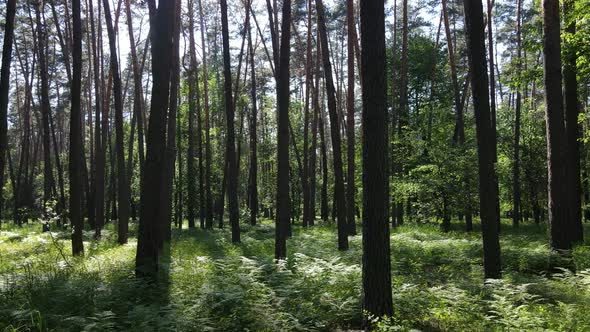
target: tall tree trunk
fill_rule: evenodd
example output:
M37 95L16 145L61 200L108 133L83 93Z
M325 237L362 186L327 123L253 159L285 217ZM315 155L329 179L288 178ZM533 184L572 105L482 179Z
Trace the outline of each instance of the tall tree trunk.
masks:
M37 1L36 6L37 41L37 48L39 67L39 74L41 78L41 106L43 142L44 172L44 183L43 206L44 214L46 211L45 204L51 199L54 183L50 151L50 139L49 116L50 110L49 87L45 42L46 41L45 30L45 26L42 21L43 4Z
M161 232L164 221L165 213L162 208L162 201L165 182L162 172L165 168L166 134L166 124L170 87L171 66L172 60L170 56L175 12L175 1L161 1L152 21L152 68L153 84L151 98L151 108L149 124L147 135L147 153L145 162L141 193L140 222L138 232L138 239L136 259L136 274L141 275L153 275L157 271L160 251L159 244L163 235Z
M489 98L489 92L484 35L483 7L481 0L464 0L465 19L469 65L471 74L473 102L475 111L476 131L478 150L479 174L480 215L483 239L484 265L484 274L486 278L501 278L500 248L498 230L499 222L499 216L497 208L498 195L496 190L495 179L493 138L490 113Z
M176 140L177 144L176 149L176 156L178 163L178 171L177 175L176 192L175 194L176 198L176 202L174 220L175 224L177 228L182 229L184 217L184 209L183 205L184 201L183 192L183 162L182 157L183 153L182 148L182 134L181 117L179 112L177 112L176 121ZM171 228L171 224L167 234L168 238L166 239L171 242ZM180 95L176 97L180 99ZM178 21L180 22L180 18Z
M257 94L255 69L254 46L251 34L251 25L248 23L247 30L248 36L249 54L251 77L251 94L250 135L250 156L249 181L248 192L249 194L248 201L250 209L250 224L254 226L257 222L258 208L259 203L258 196L258 167L257 144L258 137L257 132L258 111L257 106ZM249 0L247 10L251 10L251 1Z
M22 224L22 219L20 213L20 208L26 205L25 193L28 192L28 184L27 180L28 170L31 158L31 149L30 110L31 96L30 88L34 70L29 71L27 60L23 61L19 51L18 44L14 43L15 49L22 70L24 74L25 84L24 88L25 98L21 116L23 120L21 145L18 169L16 176L16 190L14 199L15 203L14 212L15 210L15 222L18 226ZM17 89L18 91L18 78L16 81ZM19 99L17 99L17 106L19 106ZM36 61L33 61L33 68ZM33 59L35 59L35 54L33 54Z
M228 20L227 13L227 0L220 0L221 10L222 35L223 43L224 84L225 95L225 105L227 129L226 136L228 168L228 195L230 222L232 233L232 243L240 243L240 236L238 202L237 190L238 188L237 170L234 120L234 113L232 93L232 87L231 68L229 42Z
M319 101L320 97L318 96L318 105L319 121L318 125L320 130L320 146L322 158L322 177L321 200L321 217L324 222L328 222L329 217L328 194L328 176L328 163L326 131L324 110L319 105ZM316 87L317 93L319 95L320 91L320 87L319 83ZM318 64L320 63L320 59L321 53L318 53ZM318 42L318 50L321 46Z
M291 17L291 0L286 0L283 2L282 15L280 53L277 53L279 61L275 55L275 68L277 68L277 95L278 117L278 134L277 141L278 149L277 156L278 160L277 179L277 212L275 230L275 259L286 259L286 240L290 225L289 218L290 220L289 167L289 106L290 90L289 86L290 76L290 59ZM278 38L273 44L278 43Z
M163 200L162 198L164 216L163 223L161 224L164 237L160 243L161 248L165 242L170 242L171 238L171 229L173 213L173 208L172 204L173 196L173 183L175 171L176 153L176 130L176 126L178 106L178 94L180 78L180 68L179 47L181 11L181 0L175 0L175 12L172 37L173 41L171 53L171 64L168 118L167 123L167 137L164 176Z
M318 45L316 49L316 58L314 62L314 76L312 101L313 109L311 148L309 160L310 164L309 166L310 172L309 178L310 186L310 208L309 206L310 214L310 226L315 225L316 213L316 179L317 169L316 165L317 157L318 137L319 117L320 108L319 103L319 84L320 72L319 68L320 62L320 48L319 43L315 43ZM312 0L308 0L310 8L312 5Z
M321 0L316 0L316 8L318 17L318 21L320 40L322 47L322 54L328 98L328 103L333 153L333 162L335 182L335 191L337 210L338 234L338 246L339 250L348 250L348 230L346 216L346 209L343 168L340 131L338 124L338 118L335 91L332 72L325 19L324 7Z
M445 33L447 41L448 56L451 73L451 77L453 89L453 93L456 115L456 123L453 138L453 142L463 146L464 138L463 107L461 102L461 98L457 75L457 72L455 60L453 40L451 33L447 7L447 0L442 0L443 20L444 18Z
M565 124L567 151L568 183L568 196L569 209L568 230L570 241L577 243L583 241L583 235L584 231L582 226L581 199L580 160L579 144L578 140L580 132L578 122L579 109L577 76L576 63L577 59L576 52L572 45L566 45L563 71L565 102ZM575 10L574 5L575 0L568 0L563 2L564 18L566 25L565 29L568 34L576 34L576 21L573 15Z
M437 73L437 67L435 63L432 68L430 79L429 103L428 112L428 118L426 140L429 146L432 141L432 134L434 115L434 101L436 89ZM443 19L443 12L441 11L436 37L435 48L432 55L433 59L436 59L438 53L440 42L440 37ZM427 146L424 151L424 155L428 157L429 151Z
M347 27L348 31L347 54L347 86L347 159L347 204L346 208L347 220L350 235L356 235L355 214L356 199L355 170L355 107L354 90L355 86L354 53L354 39L353 37L355 28L354 19L354 5L353 0L347 0Z
M4 186L4 172L7 153L9 153L8 140L8 129L7 114L10 85L10 69L12 58L12 54L14 34L14 24L16 9L16 0L8 0L6 6L6 13L2 62L0 72L0 191ZM1 204L0 205L0 226L2 217ZM12 190L15 190L14 185Z
M189 1L189 50L190 64L189 73L190 77L189 82L189 108L188 131L188 143L187 166L187 210L188 224L189 228L195 228L195 213L196 191L196 181L194 161L195 157L195 131L194 126L196 110L196 101L197 103L196 91L198 82L197 77L196 48L194 38L194 18L193 9L194 5L193 1ZM201 219L201 227L204 228L203 221Z
M522 63L522 34L521 30L522 12L522 0L517 0L517 29L516 33L517 43L517 54L516 77L517 83L515 117L514 142L513 149L514 153L513 158L513 217L512 219L513 227L518 227L521 220L521 216L520 205L521 201L520 176L520 138L521 116L521 104L522 100L521 95L522 77L521 73Z
M144 153L143 147L144 143L144 121L143 116L144 112L143 108L144 102L144 97L142 81L143 62L141 68L138 59L133 28L133 20L131 11L130 0L125 0L128 31L129 37L130 49L134 82L134 95L133 112L136 118L138 145L139 161L140 179L143 171ZM128 175L130 182L132 177L132 173L130 171ZM146 53L148 52L144 52L144 60Z
M51 135L54 154L56 167L58 177L58 181L59 197L56 212L62 213L66 210L64 181L62 163L61 165L58 142L56 135L55 125L53 119L52 112L50 112L49 117L50 131Z
M407 0L402 0L402 46L401 55L400 84L400 91L398 113L398 138L401 142L404 134L404 128L408 123L408 54L408 7ZM402 199L398 199L395 209L396 213L396 224L401 226L404 222L404 208ZM403 176L403 155L400 153L396 165L396 171L399 177Z
M310 101L312 74L311 70L312 62L312 5L311 1L306 1L307 17L306 53L305 74L305 91L304 122L303 155L304 159L303 164L303 176L302 180L303 194L303 226L308 227L310 223L310 202L309 175L310 171L309 166L309 133L310 111Z
M210 123L209 100L208 73L207 70L207 48L205 40L205 26L201 0L198 0L199 6L200 23L203 70L203 85L205 117L205 187L206 201L205 205L206 215L206 228L210 230L213 226L213 202L211 188L211 162L212 156L210 134Z
M492 134L494 163L497 163L498 159L497 144L497 127L496 104L496 100L495 57L495 47L493 36L493 18L492 14L493 4L493 0L487 0L487 17L488 29L487 33L489 54L488 55L489 62L490 94L490 104L491 118ZM496 191L499 196L499 185L497 176L495 182ZM497 210L498 215L500 215L499 199L498 201ZM501 86L500 88L500 94L502 94ZM501 227L500 219L499 221L499 227Z
M99 49L97 45L98 37L96 31L96 26L94 16L93 1L89 1L89 7L91 30L93 66L94 81L95 99L95 131L94 135L95 143L95 159L94 163L95 167L93 196L95 200L94 204L95 210L95 227L97 234L104 223L104 212L105 174L105 149L103 136L107 136L102 131L102 121L101 117L103 112L103 95L101 87L102 76L100 72L101 64L99 60ZM100 1L98 5L100 8Z
M203 148L203 136L202 111L200 99L201 99L200 92L200 88L198 82L198 67L195 65L194 74L196 84L195 85L196 90L197 130L198 153L199 165L198 163L199 171L199 205L200 227L204 230L206 227L206 214L205 189L205 176ZM195 64L196 64L196 57L195 59Z
M73 255L83 255L83 249L82 233L83 227L82 202L82 172L83 140L81 128L82 119L81 112L81 85L82 63L82 40L80 0L72 0L73 18L73 78L71 84L71 101L70 124L70 159L69 163L70 185L70 218L73 226L72 241L72 251Z
M270 0L266 0L267 9L269 22L269 27L271 36L271 40L273 52L273 60L274 68L276 68L275 72L275 79L278 79L279 72L280 52L279 47L278 26L278 22L276 22L276 15L274 15L274 10Z
M559 0L543 0L543 28L544 32L543 49L545 59L544 64L544 72L546 116L547 154L548 184L548 205L551 248L555 250L567 250L571 248L567 225L569 216L568 209L567 180L567 164L563 162L567 157L567 141L564 123L564 116L562 86L562 71L559 4Z
M124 149L123 109L122 92L122 88L116 44L116 37L111 13L109 4L109 0L103 0L104 10L110 49L110 66L113 77L113 93L115 108L115 125L117 170L118 208L118 243L123 244L127 243L128 237L128 229L130 206L130 191L129 184L127 180L127 174L125 162Z
M492 132L494 139L494 161L497 162L497 152L496 113L496 91L495 68L494 54L493 23L493 13L492 15L493 4L492 0L487 0L487 22L488 28L487 32L488 42L488 48L489 52L488 56L489 64L490 92L490 104L491 114Z
M388 136L387 93L386 70L385 29L384 0L379 0L361 2L360 12L361 22L361 42L363 51L361 56L363 112L362 116L363 146L363 252L362 260L363 298L363 310L377 317L391 316L393 311L391 284L390 242L388 219L388 169L387 164Z
M57 35L62 52L67 77L68 81L68 85L71 85L72 77L71 67L70 60L70 55L69 45L70 39L64 40L70 36L67 36L64 38L55 5L55 1L50 1L49 4L51 8L52 16L53 20L55 24ZM65 19L66 26L68 22L68 18Z
M396 114L397 88L396 81L397 79L395 63L397 59L397 38L398 31L397 27L398 23L398 16L397 14L398 0L393 0L393 18L392 33L393 37L392 58L391 83L391 108L390 121L391 125L390 144L389 164L390 170L390 181L392 181L397 172L398 163L393 158L395 151L396 144L395 140L396 130L396 118L399 114ZM389 189L391 202L390 206L391 223L393 228L397 226L397 205L394 193L391 186Z

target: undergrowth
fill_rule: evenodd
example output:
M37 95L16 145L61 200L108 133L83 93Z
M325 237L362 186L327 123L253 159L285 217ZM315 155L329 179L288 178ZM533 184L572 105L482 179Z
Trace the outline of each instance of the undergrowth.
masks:
M92 240L92 231L84 234L86 254L84 258L73 258L70 252L69 231L40 232L41 224L28 224L21 228L8 225L0 233L0 331L290 331L359 329L363 320L361 308L361 236L350 237L350 250L340 253L336 248L336 233L332 225L317 226L307 230L295 226L293 237L288 243L288 260L274 263L274 228L269 220L256 227L242 225L242 244L231 244L229 230L174 229L169 261L163 268L165 277L159 284L149 283L135 277L133 273L136 242L134 237L124 246L116 245L116 233L111 225L105 229L101 241ZM481 237L478 232L466 233L458 229L444 235L437 226L409 224L395 229L391 236L394 315L386 319L375 320L375 328L386 331L402 331L412 329L440 331L539 330L590 330L590 317L585 312L590 306L590 246L578 246L573 252L571 265L577 272L564 269L548 274L549 251L545 226L523 225L518 231L504 226L502 236L503 279L483 281Z

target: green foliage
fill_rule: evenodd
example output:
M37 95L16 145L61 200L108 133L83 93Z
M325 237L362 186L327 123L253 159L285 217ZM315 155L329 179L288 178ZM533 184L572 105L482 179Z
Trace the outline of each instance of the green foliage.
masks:
M272 258L274 229L269 221L255 227L243 225L243 242L238 246L231 244L229 230L174 230L170 256L162 267L163 280L157 285L133 277L135 242L133 238L128 245L118 246L111 224L103 232L103 241L93 241L91 232L85 232L85 258L70 257L68 232L39 233L41 227L37 222L20 228L12 226L0 234L0 331L183 331L206 330L296 331L358 328L361 324L361 237L351 237L349 252L337 252L333 226L319 226L309 230L294 229L294 236L289 242L289 258L276 264ZM544 277L548 262L545 226L524 225L518 230L504 228L502 241L505 279L483 283L480 235L455 232L441 234L438 226L409 224L396 229L392 234L392 259L394 315L386 319L372 319L376 329L384 331L403 331L413 329L449 331L528 330L584 330L590 328L590 321L584 311L590 303L590 251L587 246L578 246L573 253L573 260L580 273L565 270L548 278Z

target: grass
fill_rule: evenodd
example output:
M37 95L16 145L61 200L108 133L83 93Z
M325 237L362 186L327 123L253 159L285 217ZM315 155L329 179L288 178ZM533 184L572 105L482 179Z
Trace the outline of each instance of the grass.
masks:
M40 234L41 224L28 224L21 228L5 224L0 236L0 331L289 331L358 329L362 321L361 302L361 236L350 237L350 250L340 253L336 248L336 232L332 225L324 225L305 230L295 226L293 238L288 241L288 260L274 263L274 227L269 220L255 227L242 225L242 244L231 244L229 230L174 230L169 263L164 272L167 280L155 286L135 278L133 273L136 242L132 236L129 245L117 246L113 225L107 228L100 243L92 240L92 232L85 233L86 257L71 258L68 231ZM547 276L549 253L545 227L525 223L517 230L504 225L501 242L504 278L497 281L483 281L481 238L478 232L464 233L457 223L452 232L443 235L437 225L406 224L392 232L392 272L394 315L375 324L379 329L391 331L415 329L435 331L546 330L590 330L590 317L585 313L590 304L590 246L580 246L574 249L572 262L564 262L564 266L576 265L577 274L567 270Z

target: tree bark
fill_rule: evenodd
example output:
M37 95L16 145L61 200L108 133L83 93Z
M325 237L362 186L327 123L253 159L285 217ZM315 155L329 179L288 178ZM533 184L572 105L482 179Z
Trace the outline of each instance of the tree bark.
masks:
M70 218L73 226L72 241L72 251L73 255L83 255L83 249L82 233L83 227L82 202L82 172L83 140L81 128L82 119L81 114L81 85L82 63L82 41L80 0L72 0L73 20L73 75L71 85L71 101L70 124L70 159L69 163L70 183Z
M319 68L320 62L320 46L317 42L316 55L314 63L314 77L312 98L313 110L311 148L309 160L310 165L309 166L310 173L309 178L310 186L310 208L309 206L310 214L310 226L315 225L316 213L316 179L317 169L316 165L317 161L318 134L320 106L319 103L319 92L320 72ZM312 0L309 0L309 6L312 6Z
M498 195L496 189L495 178L493 138L491 123L489 100L489 91L484 38L483 6L481 0L464 0L467 46L471 76L473 101L475 110L476 132L478 148L479 177L480 213L483 240L484 264L484 274L486 278L501 278L500 248L498 230L499 222L499 216L497 208Z
M195 156L195 131L194 127L197 101L196 92L198 82L197 77L196 49L194 37L194 32L193 1L189 1L189 55L190 59L189 76L189 108L188 131L188 143L187 166L187 208L188 228L195 228L196 179L194 162ZM204 228L203 220L201 220L201 227Z
M277 68L277 95L278 117L278 133L277 142L278 148L277 157L278 161L277 178L277 212L275 230L275 259L282 259L286 258L286 239L288 235L290 221L289 164L289 106L290 90L289 86L290 76L290 54L291 22L291 0L285 0L283 3L282 14L280 52L275 58L275 68ZM278 44L278 38L272 45Z
M16 9L16 0L8 0L6 6L6 13L2 62L0 72L0 191L4 185L4 172L7 153L9 153L8 140L8 124L7 115L10 86L10 68L12 60L12 55L14 35L14 24ZM1 203L0 205L0 221L2 218ZM14 185L12 190L15 190Z
M355 87L354 52L354 39L353 37L355 28L354 19L354 5L353 0L347 0L347 27L348 31L347 60L347 90L347 165L347 204L346 208L347 220L350 235L356 235L355 214L356 199L355 170L355 108L354 91Z
M324 8L322 0L316 0L316 8L318 17L318 21L320 40L322 47L322 54L328 99L328 104L333 153L333 162L335 182L335 191L337 210L338 234L338 250L348 250L348 230L346 216L346 207L343 169L340 132L338 124L338 118L335 91L332 73L326 28Z
M213 226L213 202L211 188L211 162L212 156L210 134L210 123L209 100L209 91L207 65L207 48L205 40L205 26L201 0L198 0L199 7L201 38L203 70L203 85L205 117L205 187L206 201L205 205L206 215L206 228L210 230Z
M517 53L516 76L517 83L515 115L514 143L513 148L514 153L513 158L513 215L512 219L513 227L518 227L521 220L521 214L520 207L521 203L520 174L520 138L521 116L521 106L522 100L521 95L522 77L521 73L522 69L522 35L521 31L522 11L522 0L517 0L517 29L516 33L517 43Z
M130 49L134 82L134 97L133 110L136 120L138 144L139 161L140 179L143 171L144 153L144 121L143 116L144 112L143 108L144 102L144 96L142 80L142 76L143 62L140 68L140 66L135 45L135 40L133 26L133 21L131 11L130 0L125 0L128 31L129 35ZM130 181L133 173L129 172L128 176ZM145 58L145 54L148 52L144 52L144 60Z
M404 132L404 128L408 123L408 60L408 7L407 0L402 0L402 46L401 55L400 84L400 90L397 125L398 131L398 139L402 140ZM395 209L396 215L396 224L401 226L404 222L404 211L403 200L398 199ZM403 176L403 156L400 154L396 163L396 170L399 176Z
M443 14L444 23L447 42L448 56L451 73L451 78L453 89L453 93L456 115L456 123L453 138L453 142L463 146L464 138L463 104L461 102L461 97L458 82L454 51L453 40L451 33L447 7L447 0L442 0Z
M53 148L58 179L58 184L59 194L58 203L56 207L56 212L60 214L64 212L66 208L65 204L65 192L64 183L63 170L60 158L59 149L58 143L56 135L55 124L53 118L51 110L49 113L49 118L50 130Z
M325 115L324 111L322 107L319 103L320 98L319 96L320 90L319 79L316 88L318 97L318 103L319 123L318 123L320 134L320 146L322 158L322 177L321 200L321 217L324 222L327 223L329 218L328 193L328 183L329 179L328 168L327 142L326 137ZM318 53L318 65L321 61L320 58L322 53ZM318 48L322 47L318 42ZM323 96L321 99L323 100Z
M567 151L568 183L568 199L569 206L568 231L571 243L578 243L583 241L583 232L581 206L581 192L582 194L580 171L580 148L579 139L580 131L578 123L579 107L577 74L576 63L577 59L576 52L572 45L566 45L563 73L565 112L565 124ZM576 34L576 22L574 18L569 16L574 14L574 4L575 0L568 0L563 2L564 15L566 24L565 31L569 34Z
M248 24L247 29L248 36L249 54L251 77L251 94L250 135L250 156L249 181L248 191L249 195L248 201L250 209L250 224L254 226L257 221L259 200L258 197L258 166L257 143L258 138L257 133L258 112L257 105L257 96L255 68L254 47L251 34L251 24ZM251 11L251 0L249 0L247 10Z
M103 107L101 81L102 80L100 70L101 64L99 61L99 50L97 44L97 36L94 16L93 1L88 1L89 7L91 30L93 66L95 98L95 127L94 140L95 138L94 168L95 172L94 176L94 188L93 192L94 198L95 218L95 222L94 226L97 231L104 225L104 212L105 172L105 148L103 144L102 123L101 117L103 112ZM97 5L100 7L100 0Z
M162 208L164 212L164 218L161 225L164 237L159 244L161 249L165 242L169 243L171 239L171 228L173 216L173 183L175 171L176 153L177 146L176 137L176 128L178 105L178 94L180 78L179 49L181 10L181 0L175 0L175 9L172 38L173 40L171 54L170 80L169 103L167 125L167 133L166 154L165 158L163 198L161 201L164 205Z
M113 93L115 108L115 123L116 147L118 194L118 211L117 215L118 219L118 243L123 244L127 243L128 237L128 229L130 206L130 191L129 184L127 180L127 174L125 162L124 145L123 112L122 88L116 44L116 37L110 10L109 0L103 0L104 10L110 49L110 66L113 77Z
M223 51L225 106L227 129L226 137L228 168L228 195L230 222L232 233L232 243L240 243L240 236L238 202L237 190L238 188L237 170L234 121L234 113L232 93L232 87L231 68L229 42L228 20L227 13L227 0L220 0L221 10L222 37L223 41Z
M363 289L363 310L377 317L391 316L393 312L391 278L390 245L388 218L388 181L387 153L389 140L388 135L387 93L386 70L385 27L384 0L361 1L360 13L361 21L361 42L363 51L361 55L363 113L362 112L363 148L363 244L362 269ZM365 321L366 326L370 323Z
M492 134L494 163L498 163L497 140L497 129L496 100L495 57L495 52L493 36L493 18L492 14L493 4L493 0L487 0L487 17L488 29L487 33L489 54L488 55L489 62L490 94L490 104L491 118ZM497 177L495 182L496 191L499 196L499 185ZM498 215L500 215L499 199L498 204L496 208L498 212ZM500 85L500 94L502 94L502 90ZM501 226L499 219L499 227Z
M497 162L497 152L496 113L496 91L495 68L494 54L493 25L493 13L492 15L493 4L492 0L487 0L487 20L488 28L487 32L488 42L488 48L489 52L488 56L489 64L490 92L490 105L491 115L492 131L494 143L494 161Z
M310 171L309 164L309 133L310 111L310 101L312 74L311 70L312 62L312 5L311 1L306 1L307 17L306 53L305 72L305 91L304 122L303 155L304 159L303 164L303 176L302 180L303 194L303 226L308 227L310 223L310 196L309 175Z
M548 189L548 207L551 248L555 250L570 250L571 246L567 225L569 217L567 187L567 164L563 162L567 157L567 141L564 123L564 116L562 86L562 73L559 0L543 0L543 27L544 37L543 41L544 63L544 80L545 86L547 151Z
M164 177L161 170L165 169L166 131L166 122L170 88L171 60L170 56L172 41L175 3L171 1L162 1L154 15L154 19L152 23L152 70L153 82L151 98L151 108L149 126L147 134L147 153L144 168L144 178L142 182L141 195L140 222L138 232L138 241L136 259L136 273L140 276L144 275L153 276L158 269L159 253L160 255L159 245L161 237L161 225L165 216L161 203L164 187Z
M46 41L45 30L41 14L43 11L43 6L40 1L36 5L37 42L37 48L39 68L39 74L41 78L41 106L43 142L44 172L44 183L43 206L44 215L46 212L45 204L51 199L52 193L52 188L54 187L53 170L51 161L49 117L50 109L49 88L45 41Z

